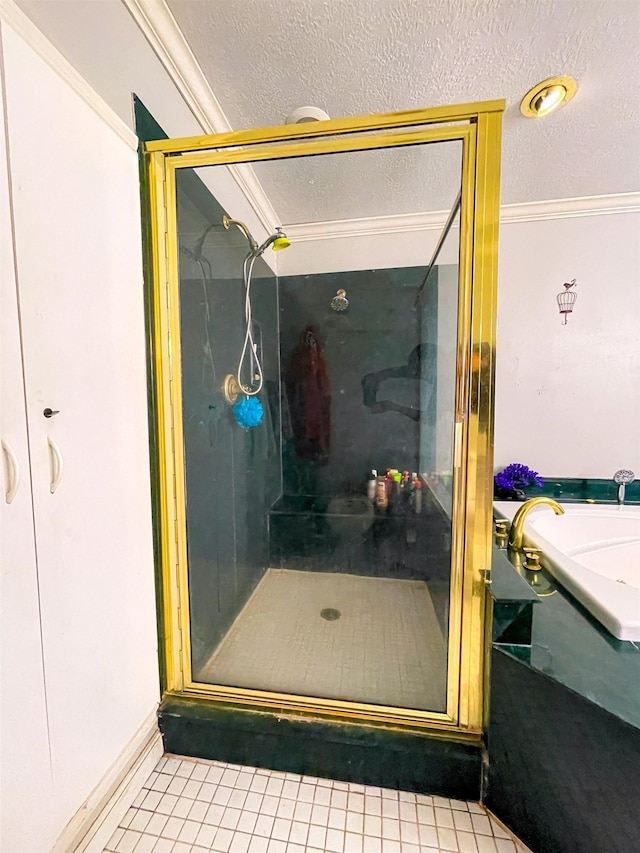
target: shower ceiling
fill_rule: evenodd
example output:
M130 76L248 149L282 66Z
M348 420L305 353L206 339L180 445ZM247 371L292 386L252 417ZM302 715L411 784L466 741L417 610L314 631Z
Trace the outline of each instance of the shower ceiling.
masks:
M254 171L283 222L287 224L318 222L398 215L429 211L444 211L443 220L454 203L461 186L462 145L457 141L397 149L362 151L291 160L271 161L253 164Z

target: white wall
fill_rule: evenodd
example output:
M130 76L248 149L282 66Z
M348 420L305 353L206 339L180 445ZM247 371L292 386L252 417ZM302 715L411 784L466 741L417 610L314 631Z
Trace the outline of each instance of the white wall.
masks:
M2 118L7 137L7 155L0 167L5 184L2 243L16 254L6 273L13 276L14 323L19 323L19 366L11 366L12 408L26 408L28 439L19 443L23 490L31 486L28 532L17 527L11 515L2 535L9 540L10 564L2 564L2 751L1 766L2 853L70 849L69 838L85 830L92 811L88 803L108 798L114 775L154 731L159 692L148 437L144 304L136 137L76 82L67 67L37 39L26 42L2 16L0 28L0 70L4 99ZM34 646L37 650L40 691L46 698L46 739L32 737L39 695L32 683ZM57 488L52 485L52 441L65 465ZM24 675L18 663L23 657L31 694L21 703ZM55 418L42 417L45 405L60 410ZM8 739L24 747L21 761L13 743L6 749ZM27 600L27 573L31 570L33 579ZM5 622L18 628L5 634Z
M495 459L496 471L515 460L531 466L546 477L610 477L622 466L640 472L640 212L509 224L500 228L497 352ZM576 307L563 326L555 298L564 282L576 278L578 283Z

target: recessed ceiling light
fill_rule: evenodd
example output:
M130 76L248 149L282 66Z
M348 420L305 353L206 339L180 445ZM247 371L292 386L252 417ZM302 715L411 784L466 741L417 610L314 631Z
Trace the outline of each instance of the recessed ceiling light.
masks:
M526 94L521 103L520 108L523 115L527 117L538 118L545 116L567 103L575 94L577 90L577 84L574 78L567 76L559 76L546 79L535 86Z

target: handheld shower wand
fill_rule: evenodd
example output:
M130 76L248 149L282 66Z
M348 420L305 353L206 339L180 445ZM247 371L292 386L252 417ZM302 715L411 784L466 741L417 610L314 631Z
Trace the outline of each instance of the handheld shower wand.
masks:
M248 228L242 221L230 218L225 214L222 220L223 227L228 230L233 224L243 233L249 244L249 252L243 261L243 279L245 287L245 320L246 330L237 372L237 378L230 375L226 377L223 389L227 401L232 404L236 402L241 391L248 398L257 395L262 389L264 380L263 371L253 333L252 307L250 295L252 271L256 259L262 255L270 245L275 252L286 248L291 244L281 227L277 227L275 232L268 237L262 245L258 245ZM242 381L242 373L248 351L255 365L255 372L251 378L250 383L257 379L258 384L256 388L244 385Z

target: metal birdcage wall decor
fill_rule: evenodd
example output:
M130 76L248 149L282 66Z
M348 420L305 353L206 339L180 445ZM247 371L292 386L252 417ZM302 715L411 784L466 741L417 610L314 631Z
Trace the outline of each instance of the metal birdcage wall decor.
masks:
M557 301L560 313L563 317L563 324L567 324L567 315L573 312L573 308L577 299L577 293L573 290L570 289L578 286L575 278L569 283L564 283L565 290L557 295Z

